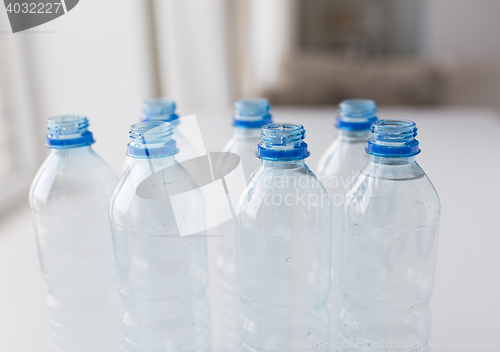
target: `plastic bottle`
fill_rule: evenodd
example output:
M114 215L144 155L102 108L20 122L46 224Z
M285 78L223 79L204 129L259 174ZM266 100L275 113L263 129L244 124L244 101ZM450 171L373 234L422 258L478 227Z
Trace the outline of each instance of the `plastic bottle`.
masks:
M219 319L220 343L222 352L233 352L237 350L238 340L239 300L237 292L236 255L235 223L234 219L217 227L219 234L217 241L218 246L217 265L217 296ZM270 105L267 99L259 98L242 99L235 102L233 122L234 128L234 134L223 149L223 152L231 152L239 156L247 179L257 169L261 162L256 156L257 146L260 141L260 134L263 126L273 121L269 113ZM222 164L217 166L223 169L227 169L224 158Z
M134 161L120 179L111 199L110 207L115 253L117 260L120 291L123 303L122 328L127 352L173 351L180 352L205 352L211 350L209 303L205 292L208 278L206 237L203 232L192 236L181 237L170 197L172 185L195 190L197 185L186 171L174 158L178 150L174 137L171 123L159 121L147 121L133 125L130 134L131 139L127 153ZM185 202L185 208L181 209L186 215L204 213L204 202L201 192L190 192L190 197Z
M143 101L142 106L142 111L143 115L141 118L141 122L152 121L161 121L168 122L173 126L177 145L182 150L186 160L200 156L196 149L183 134L180 128L181 124L179 117L176 113L176 105L173 100L162 98L156 98ZM124 171L132 164L133 158L127 156L123 168Z
M48 124L47 146L50 150L50 154L38 172L32 184L30 192L30 203L36 232L42 272L48 287L47 305L54 351L83 352L93 351L98 352L123 351L119 322L120 312L120 299L117 286L117 278L108 213L109 199L117 181L116 177L110 168L90 147L94 142L92 134L88 129L88 121L86 117L70 115L50 118Z
M338 312L340 297L340 292L338 286L339 254L340 242L340 214L346 190L359 171L369 161L369 156L365 150L366 144L371 134L370 130L372 123L376 121L377 106L374 101L363 99L351 99L342 101L339 105L339 115L336 120L336 126L338 130L337 136L319 161L317 175L324 185L332 199L333 213L332 240L332 287L329 299L329 306L331 317L332 338L336 336L336 319Z
M271 107L268 100L264 98L250 98L246 99L241 99L235 102L234 107L234 115L233 119L234 133L232 137L227 143L223 149L224 152L229 152L234 153L240 156L247 180L260 165L260 161L256 156L257 146L260 142L260 138L261 130L263 126L272 122L272 116L269 111Z
M327 301L330 290L331 242L331 231L332 209L330 199L327 192L321 183L305 164L304 159L309 156L303 126L289 123L265 125L262 130L262 141L258 147L258 157L263 160L261 165L249 180L239 199L237 209L238 228L237 233L237 254L238 292L241 304L241 315L239 327L239 352L260 351L272 352L283 351L313 351L320 350L317 343L328 337L330 328Z
M350 350L363 351L384 351L394 349L398 351L427 351L431 325L429 301L433 291L440 209L439 197L430 181L415 160L415 156L420 152L419 143L416 139L417 129L414 122L406 120L380 120L372 126L373 137L368 141L367 151L370 156L369 164L363 169L348 191L342 215L340 278L342 300L338 318L338 342L346 342L350 340L365 342ZM350 349L341 347L342 352Z

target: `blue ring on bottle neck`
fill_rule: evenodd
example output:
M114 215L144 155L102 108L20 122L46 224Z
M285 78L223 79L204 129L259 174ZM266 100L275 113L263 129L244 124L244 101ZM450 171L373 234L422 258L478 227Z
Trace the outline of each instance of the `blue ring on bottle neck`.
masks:
M88 146L94 143L95 141L92 134L88 129L89 123L88 119L84 116L80 115L60 115L60 116L49 117L47 128L48 132L46 136L46 147L54 149L61 149Z
M264 160L277 161L290 161L299 160L307 158L310 154L308 150L308 145L304 142L305 136L305 130L302 125L294 123L272 123L263 126L261 136L261 141L258 145L257 150L257 157Z
M287 150L276 150L268 149L262 141L258 146L256 156L262 160L275 161L290 161L301 160L306 158L310 156L310 152L308 151L308 147L307 143L303 142L298 146L293 149Z
M46 146L49 148L58 149L78 147L92 145L95 141L91 132L87 131L83 133L78 137L65 139L57 138L51 134L46 135Z
M272 115L270 114L266 114L261 117L261 119L257 120L245 120L233 116L233 126L235 127L248 128L261 128L266 125L270 123L272 123Z
M376 116L378 109L375 101L368 99L347 99L340 102L338 106L338 110L340 114L336 119L335 126L340 129L353 131L368 130L370 129L372 124L377 121L377 116Z
M131 126L130 137L131 140L127 147L127 155L134 158L156 158L173 156L179 152L176 141L172 137L174 133L171 123L158 120L154 120L150 121L140 122Z
M409 157L417 155L421 152L418 141L414 140L408 143L403 146L395 146L381 145L377 144L371 139L367 142L366 152L369 154L374 156L389 157Z
M367 119L367 121L361 122L352 122L343 120L341 116L337 116L339 117L336 117L336 121L335 126L340 129L353 131L370 130L371 127L373 123L374 123L379 119L375 116Z
M409 120L380 120L373 124L371 129L372 133L372 137L367 142L366 152L371 155L383 157L411 157L419 154L421 151L419 147L419 141L415 139L418 130L415 123Z
M169 122L172 126L179 124L179 117L177 114L173 113L174 114L164 115L143 115L141 119L141 122L154 121L158 121Z
M175 155L179 153L179 149L177 148L177 144L175 140L171 139L162 146L149 148L143 145L134 145L133 143L129 143L127 149L127 155L136 158L155 158L166 157Z

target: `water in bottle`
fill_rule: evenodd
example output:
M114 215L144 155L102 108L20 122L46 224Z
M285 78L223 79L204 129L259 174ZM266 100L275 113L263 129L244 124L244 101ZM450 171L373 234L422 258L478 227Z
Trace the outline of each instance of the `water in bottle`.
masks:
M338 130L337 136L321 158L318 167L318 176L329 193L332 200L333 212L332 241L332 287L329 299L329 306L331 317L331 336L335 338L336 330L336 320L340 298L340 292L338 286L339 253L340 241L340 214L346 190L361 168L368 162L369 156L365 151L366 144L371 134L370 127L376 120L377 105L374 101L365 99L351 99L342 101L339 105L339 115L336 120L336 126Z
M415 156L420 152L419 143L416 139L417 129L414 122L406 120L380 120L372 126L373 137L368 141L367 151L371 159L347 192L342 214L340 273L341 304L338 316L338 339L341 346L339 351L427 351L431 325L429 302L433 290L440 208L439 198L431 182L415 160ZM356 347L348 348L350 340L359 342Z
M47 146L50 150L50 154L38 172L32 184L30 192L30 203L36 232L42 272L48 287L47 305L54 351L63 352L100 352L123 351L119 320L120 314L120 299L118 291L116 269L113 253L111 230L109 222L108 209L109 200L117 181L116 177L110 168L90 147L94 142L92 134L88 129L87 117L70 115L50 118L48 124Z
M321 183L305 164L304 159L309 156L307 145L304 141L305 131L302 125L289 123L265 125L262 130L262 140L258 147L258 157L262 160L261 165L249 180L239 199L237 209L237 259L238 289L241 305L241 317L239 323L239 352L320 351L322 341L328 339L330 328L327 301L330 289L332 205L327 192Z
M142 113L141 122L150 121L162 121L169 122L173 127L175 135L175 138L178 148L181 149L185 160L191 159L199 156L200 154L181 130L181 120L176 112L176 103L172 100L164 98L156 98L143 101L142 106ZM127 156L124 165L124 171L132 164L133 158Z
M221 352L233 352L237 350L238 340L239 300L237 292L236 256L235 223L234 219L217 227L218 234L217 241L218 245L217 266L217 293ZM260 159L256 157L257 147L260 141L261 127L273 121L269 112L270 105L267 99L259 98L252 99L242 99L235 102L233 119L234 133L222 151L233 153L239 156L247 179L260 165ZM227 169L225 164L230 162L229 158L222 158L221 165L216 165L223 170Z
M111 199L110 210L115 252L117 260L120 291L123 303L122 328L127 352L206 352L211 351L210 311L206 291L208 277L206 237L203 231L190 236L181 236L180 226L199 226L195 223L177 224L175 210L182 212L183 217L195 219L206 210L201 192L196 192L198 187L192 176L174 159L178 151L172 124L161 121L147 121L132 125L127 155L133 159L131 165L120 179ZM187 190L182 209L174 208L170 197L174 188Z

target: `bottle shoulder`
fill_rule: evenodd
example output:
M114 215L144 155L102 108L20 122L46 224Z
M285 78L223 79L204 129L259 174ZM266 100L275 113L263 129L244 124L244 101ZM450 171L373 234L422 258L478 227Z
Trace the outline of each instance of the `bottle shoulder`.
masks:
M75 208L90 207L94 204L99 204L107 202L117 182L117 177L109 166L93 151L79 153L74 155L64 153L52 154L46 159L38 171L31 185L29 195L31 208L36 211L45 211L54 207L58 208L62 204L66 205L59 210L65 211L65 209L69 212Z
M346 202L343 213L348 220L357 223L371 223L382 229L390 225L395 228L420 227L434 225L439 221L441 208L439 196L429 178L416 162L405 165L382 165L370 162L352 184L346 195Z
M186 182L190 176L184 168L178 163L174 161L167 163L159 163L154 161L149 164L147 159L138 160L130 158L130 165L118 181L113 193L113 198L124 196L125 193L136 193L138 186L141 190L145 186L150 188L152 194L149 198L153 199L154 197L161 198L165 198L165 192L162 191L172 184L179 183L182 181ZM195 188L193 183L191 188Z
M200 184L182 165L174 161L167 163L153 163L149 166L147 160L134 161L118 182L110 201L110 213L112 221L116 224L137 228L142 228L148 224L165 227L176 226L174 211L170 198L181 194L185 203L187 212L202 212L204 207L203 197L199 189Z
M331 222L332 210L331 202L327 192L319 180L307 166L289 169L277 169L261 166L256 171L246 185L239 198L237 208L238 219L241 224L276 232L287 231L308 231L312 228L321 227Z

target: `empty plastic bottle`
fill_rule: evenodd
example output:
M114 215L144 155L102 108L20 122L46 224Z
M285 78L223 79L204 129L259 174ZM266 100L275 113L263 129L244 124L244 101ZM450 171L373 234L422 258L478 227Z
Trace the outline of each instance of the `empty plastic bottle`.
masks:
M70 115L50 118L48 122L48 134L46 138L46 145L50 150L50 154L38 172L32 184L30 192L30 203L36 232L42 272L48 287L47 305L54 351L79 352L96 352L123 351L119 320L120 314L120 299L118 291L116 269L113 253L111 232L108 213L109 199L118 180L110 168L90 147L94 142L92 134L88 129L87 117Z
M196 149L183 134L179 128L181 123L179 117L176 113L176 105L173 100L162 98L157 98L146 100L142 103L142 111L143 115L141 118L141 122L152 121L161 121L168 122L173 126L175 135L176 142L178 147L181 148L186 160L194 158L200 155L196 150ZM132 164L133 158L127 156L124 165L124 171Z
M416 139L417 129L414 122L406 120L380 120L372 126L373 137L368 141L367 151L370 156L369 164L363 169L348 191L342 214L340 281L342 300L338 318L338 342L343 344L340 350L371 351L427 351L431 324L429 301L433 291L440 210L439 198L432 184L415 160L415 156L420 152L419 143ZM346 348L349 340L361 342L354 348Z
M227 143L223 149L224 152L229 152L234 153L240 156L247 180L260 165L260 161L256 156L257 146L260 142L260 135L263 126L272 122L272 116L269 111L271 107L268 100L264 98L249 98L247 99L241 99L235 102L234 107L234 115L233 120L234 132L232 137Z
M220 321L219 325L221 352L233 352L237 350L238 339L239 300L237 292L236 255L235 223L234 219L217 227L218 233L217 241L218 245L217 268L217 295ZM222 151L233 153L239 156L247 179L257 169L261 162L256 155L262 127L273 120L269 113L270 105L267 99L259 98L242 99L235 102L233 119L234 131L233 135ZM218 166L223 170L227 169L225 163L231 161L227 158L223 158Z
M211 350L209 302L205 293L208 279L206 237L203 232L192 236L182 237L170 198L171 188L177 186L192 191L197 189L197 185L183 167L174 159L179 150L173 137L173 127L169 122L148 121L132 125L127 155L134 160L118 183L111 200L110 209L115 252L117 260L120 292L123 304L122 327L127 352L159 352L163 351L190 352L206 352ZM184 202L186 207L178 210L188 217L192 214L204 213L204 201L201 192L188 192ZM182 226L192 226L188 223Z
M377 107L375 101L363 99L352 99L342 101L339 105L339 115L336 120L336 126L338 130L337 136L323 155L319 162L317 175L329 193L332 200L333 212L332 241L332 287L329 302L331 318L332 337L336 336L336 320L340 298L340 292L338 286L339 255L340 241L340 214L347 188L356 176L359 171L369 160L369 156L365 150L366 144L371 134L370 130L372 123L376 121Z
M331 231L332 209L330 199L327 192L321 183L305 164L304 159L309 156L303 126L289 123L265 125L262 130L262 141L258 147L258 156L262 161L261 165L249 180L238 201L237 258L238 289L241 305L241 315L239 327L239 352L310 351L320 349L318 343L329 336L330 327L327 300L330 290L331 244Z

